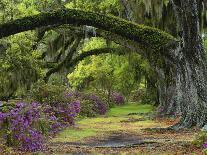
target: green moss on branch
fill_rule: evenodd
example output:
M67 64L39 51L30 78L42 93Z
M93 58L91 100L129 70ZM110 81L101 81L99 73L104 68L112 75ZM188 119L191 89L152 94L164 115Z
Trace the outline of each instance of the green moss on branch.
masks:
M123 52L123 49L119 48L98 48L100 49L95 49L85 52L81 54L75 58L70 62L68 63L66 67L69 68L71 68L75 66L81 61L90 56L103 54L110 53L122 55L126 53Z
M126 38L137 42L141 45L152 49L157 50L166 45L170 43L175 41L176 39L169 34L162 31L158 29L142 25L139 25L122 19L117 17L100 14L91 12L87 12L79 10L67 9L63 9L65 10L60 10L55 12L49 13L42 13L38 15L31 16L19 19L0 25L0 38L6 37L23 31L32 30L39 27L51 25L73 24L76 25L88 25L96 27L119 35Z

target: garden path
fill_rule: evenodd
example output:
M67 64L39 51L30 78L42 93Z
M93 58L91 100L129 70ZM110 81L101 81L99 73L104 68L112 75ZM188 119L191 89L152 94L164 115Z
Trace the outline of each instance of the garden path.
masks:
M79 120L74 128L67 129L54 138L49 142L49 150L45 153L59 155L74 154L74 155L78 154L80 155L89 154L139 154L143 155L144 154L148 155L159 154L178 154L182 155L184 154L188 155L194 153L198 154L202 154L201 150L192 145L191 143L197 131L195 130L171 131L161 131L149 130L152 128L164 128L169 126L173 124L178 120L174 119L160 119L156 118L152 119L152 113L153 109L152 105L131 103L129 104L113 108L104 116L93 118L85 118Z

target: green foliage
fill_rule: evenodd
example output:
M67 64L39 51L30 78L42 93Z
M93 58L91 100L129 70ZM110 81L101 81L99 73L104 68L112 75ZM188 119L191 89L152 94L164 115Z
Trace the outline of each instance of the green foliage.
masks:
M144 104L146 105L134 103L129 103L131 104L124 105L120 107L120 108L116 106L116 107L110 109L108 113L106 114L109 116L121 116L128 115L130 113L148 113L153 110L153 106L151 105Z
M145 91L144 95L141 97L141 103L146 104L154 104L155 100L155 96L154 95L149 93L150 92Z
M192 143L193 144L197 147L203 147L204 142L207 140L207 132L205 131L201 131L195 135L195 138Z
M120 55L107 54L99 56L93 56L84 60L84 61L80 62L74 71L67 76L71 85L72 86L77 89L95 89L95 91L101 90L104 92L105 96L110 95L114 91L121 92L128 99L130 95L131 91L137 88L141 82L141 80L144 76L145 73L149 71L149 66L147 62L143 60L140 56L134 53L124 55ZM90 39L83 47L84 50L90 50L98 46L103 47L107 46L106 42L102 39ZM113 44L109 46L118 46Z
M93 117L97 115L95 111L93 110L94 104L89 100L82 100L81 103L81 108L80 115L84 117Z
M66 4L65 7L68 8L76 8L84 10L97 12L102 13L110 13L116 15L118 15L120 11L121 6L120 5L119 0L76 0Z
M135 102L139 102L143 101L143 98L146 92L145 93L145 89L141 88L140 89L132 91L130 95L130 101ZM146 103L144 102L143 102L141 103Z
M36 101L40 103L47 103L51 105L55 105L57 103L65 103L68 99L66 97L66 90L67 88L63 86L59 85L47 84L46 83L42 81L39 81L35 83L30 91L29 96L30 96L29 100Z
M149 47L156 50L170 42L175 40L172 36L157 29L141 25L138 25L120 18L109 15L111 14L122 17L123 9L119 0L82 0L68 1L54 0L56 1L46 0L42 1L38 0L32 0L14 1L2 0L0 15L3 17L1 22L11 21L12 24L17 30L19 25L20 29L29 25L36 27L30 20L43 20L49 17L53 20L46 20L43 25L47 24L44 26L56 24L52 22L68 23L76 21L78 25L90 25L110 31L132 40L137 41L141 47ZM70 51L69 49L64 47L73 33L66 31L66 28L54 29L49 31L46 27L46 32L42 34L42 39L39 31L44 31L44 27L37 31L23 33L8 38L1 41L4 45L8 44L10 46L4 46L7 50L1 60L2 64L0 68L2 72L0 76L0 88L1 92L0 97L9 96L24 96L25 92L29 90L32 83L36 82L39 78L42 78L47 70L43 67L49 63L50 61L52 65L57 66L56 59L60 53L60 60L63 60L66 54L66 50ZM132 90L137 88L146 74L151 74L148 63L139 56L131 53L126 56L116 56L109 54L102 56L95 56L86 59L79 64L74 73L69 75L69 83L74 87L80 89L88 88L87 89L101 90L107 98L113 90L120 92L128 98ZM83 47L77 47L77 53L79 54L88 50L103 47L118 47L118 45L100 38L95 37L90 40L85 40ZM61 84L61 79L54 77L49 82ZM25 17L31 15L36 15L36 16L25 18L21 21L12 21L15 19ZM64 76L68 70L64 67L59 75ZM5 32L8 32L9 27L6 26ZM145 4L147 7L150 8L150 4ZM38 27L42 24L38 22ZM163 4L167 5L166 0ZM70 9L62 9L65 7ZM96 12L97 13L88 12L90 11ZM37 48L33 46L37 44ZM45 52L46 56L44 57Z
M207 38L204 38L204 47L207 52Z
M41 70L38 66L38 62L35 58L35 54L33 54L37 51L33 51L32 48L33 34L26 33L24 34L20 34L0 41L0 43L6 43L7 45L5 50L2 51L4 52L0 57L0 73L1 71L0 78L0 98L9 96L13 94L14 96L19 90L19 95L23 95L26 90L30 88L30 85L38 79L41 75ZM28 36L28 38L26 37L24 36Z
M0 152L3 154L16 155L14 154L18 153L11 148L7 146L0 143Z

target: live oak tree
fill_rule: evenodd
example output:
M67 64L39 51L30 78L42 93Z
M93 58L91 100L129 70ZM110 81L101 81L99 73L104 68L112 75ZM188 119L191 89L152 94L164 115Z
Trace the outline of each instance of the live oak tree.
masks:
M160 55L155 55L148 53L150 54L146 54L152 69L154 71L154 75L149 78L146 77L146 80L150 85L147 93L153 94L151 90L157 92L156 100L158 105L158 112L159 116L170 116L180 114L180 108L178 103L174 102L176 94L175 78L174 78L176 66L169 63L168 58L164 57ZM138 23L155 26L167 31L176 36L177 36L176 22L175 17L173 13L172 4L170 4L168 0L151 0L147 1L143 0L135 1L120 0L120 2L123 7L123 13L124 11L123 17L131 21Z
M186 127L197 126L201 127L207 123L207 61L202 41L200 34L199 26L198 5L197 0L191 0L187 1L183 0L172 0L173 5L177 18L177 22L179 23L179 27L183 33L181 42L179 47L173 52L178 55L176 55L177 76L178 94L180 97L179 101L181 106L182 117L180 121L177 126Z
M170 56L164 59L164 65L158 66L154 69L157 73L158 77L157 82L158 94L159 94L158 98L160 101L160 109L163 114L168 114L182 111L182 118L180 123L176 127L182 126L189 127L194 125L201 126L206 123L205 112L206 99L202 96L206 96L206 57L202 45L201 33L203 33L207 26L206 21L206 1L202 0L192 1L187 2L178 0L172 1L165 0L133 1L129 1L121 0L127 13L130 14L132 20L139 23L143 23L153 25L161 28L166 30L175 36L179 36L181 39L181 47L176 50L183 54L179 57L173 52L172 54L174 58L170 61L169 60ZM198 86L192 86L193 82L196 85L195 76L191 82L186 82L195 75L202 79L197 81L202 87ZM197 72L186 73L189 71L189 68L196 68ZM188 63L188 67L179 67L180 65L183 66L185 61L189 61ZM193 113L186 109L196 109L199 111ZM183 60L186 58L185 55L191 56L190 60ZM176 74L182 73L182 78ZM196 65L195 67L195 62L200 62ZM197 73L199 69L202 72ZM177 17L177 21L176 23L175 17ZM181 86L180 85L186 83L186 84ZM190 92L185 92L187 90ZM191 89L196 88L193 90Z
M124 38L137 42L140 48L149 51L152 56L157 54L164 57L164 61L168 60L170 65L176 67L176 90L177 90L175 102L179 103L181 110L181 121L174 127L190 127L195 125L202 126L206 123L207 118L206 110L207 90L206 79L207 75L206 70L206 59L202 45L202 42L199 33L198 15L197 4L195 0L191 0L187 2L181 1L173 1L175 11L179 18L178 18L180 26L183 32L183 37L182 42L178 42L174 37L157 29L149 27L137 25L111 16L107 16L90 12L79 11L75 10L62 10L52 13L45 13L16 20L0 25L0 36L5 37L20 32L33 29L38 27L57 24L57 25L66 24L87 25L91 25L98 28L106 30L121 36ZM178 11L182 10L182 12Z

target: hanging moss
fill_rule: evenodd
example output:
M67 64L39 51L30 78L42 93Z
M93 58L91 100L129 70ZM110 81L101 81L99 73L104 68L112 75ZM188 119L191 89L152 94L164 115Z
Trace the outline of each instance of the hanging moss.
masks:
M0 38L5 37L21 32L34 29L39 27L51 25L73 24L76 25L88 25L96 27L119 35L126 38L137 42L141 45L150 48L154 50L158 50L162 47L169 43L176 41L176 39L169 34L162 31L158 29L142 25L138 25L120 18L91 12L86 12L81 10L65 9L54 12L48 13L42 13L38 15L31 16L19 19L0 25Z

